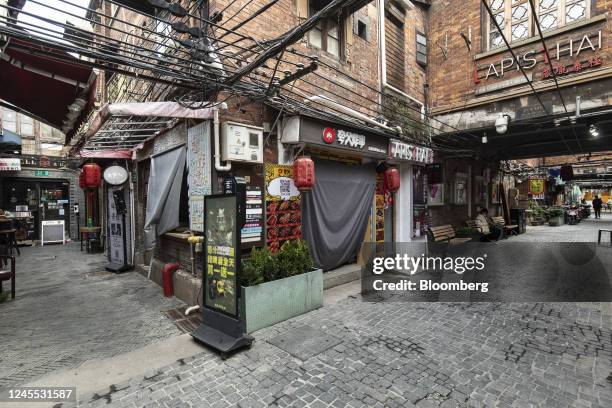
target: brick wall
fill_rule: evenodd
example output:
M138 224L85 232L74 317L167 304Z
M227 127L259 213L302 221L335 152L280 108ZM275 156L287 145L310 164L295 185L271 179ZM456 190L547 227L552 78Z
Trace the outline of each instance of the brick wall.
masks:
M501 78L497 78L493 75L484 80L491 63L497 63L498 71L500 67L499 60L512 57L504 45L498 48L500 52L488 53L484 45L481 21L487 21L488 15L485 10L481 10L481 0L441 0L432 2L430 15L431 49L431 61L429 69L431 105L436 113L461 108L489 96L492 100L511 97L514 92L523 91L527 93L531 92L527 85L506 86L488 95L475 95L486 86L497 85L514 80L520 80L523 76L516 65ZM566 41L570 37L580 40L584 34L596 32L601 27L603 36L602 49L596 53L603 58L603 65L598 68L591 68L571 76L577 80L586 75L594 75L599 73L601 78L608 74L608 63L612 55L612 22L604 20L595 21L597 16L612 10L612 1L595 0L591 9L591 23L585 26L576 25L546 39L551 57L555 58L556 54L555 43ZM544 63L541 43L537 34L529 40L522 40L514 49L517 55L535 49L538 63L533 69L526 69L527 74L533 75L533 80L536 85L543 83L543 70L548 66ZM460 33L469 37L471 32L472 47L470 51ZM561 58L560 64L574 62L576 58L567 56ZM480 83L474 83L474 66L478 68ZM595 53L584 51L579 59L586 59ZM558 78L570 78L570 75Z
M500 215L500 205L490 203L490 196L488 191L486 202L482 203L477 202L475 195L476 191L475 185L477 181L476 177L484 177L485 169L489 168L492 176L496 175L494 169L496 166L492 163L487 163L480 161L468 159L447 159L443 161L444 165L444 206L436 207L429 207L429 214L432 226L438 226L448 224L458 227L465 226L466 219L474 219L477 215L478 207L488 206L490 216ZM471 178L470 178L472 201L471 216L468 215L468 205L457 205L452 203L453 184L457 173L469 174L469 168L471 165Z

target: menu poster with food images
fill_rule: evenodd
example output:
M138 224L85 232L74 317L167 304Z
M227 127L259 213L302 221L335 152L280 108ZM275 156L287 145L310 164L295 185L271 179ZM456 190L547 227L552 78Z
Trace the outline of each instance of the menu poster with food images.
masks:
M301 238L301 200L300 193L293 181L293 167L287 165L265 164L266 206L266 216L267 246L273 251L278 250L285 241Z
M235 195L225 195L223 196L207 196L205 206L206 210L205 223L206 251L204 270L206 271L205 280L205 306L209 307L233 316L237 316L237 271L239 267L238 247L237 210L237 199Z

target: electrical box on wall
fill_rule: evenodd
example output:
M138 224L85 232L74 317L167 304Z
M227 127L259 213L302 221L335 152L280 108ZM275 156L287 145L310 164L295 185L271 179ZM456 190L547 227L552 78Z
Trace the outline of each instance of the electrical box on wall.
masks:
M235 161L263 163L263 128L232 122L223 122L222 127L221 143L222 157L222 161Z

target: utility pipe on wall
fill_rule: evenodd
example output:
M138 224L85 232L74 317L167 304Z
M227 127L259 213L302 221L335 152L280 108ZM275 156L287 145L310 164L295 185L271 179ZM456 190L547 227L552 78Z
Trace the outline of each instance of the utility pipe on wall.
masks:
M335 110L340 111L346 114L355 118L393 132L400 133L402 132L401 127L395 127L393 128L385 125L368 116L357 111L340 104L330 99L323 95L316 95L307 98L303 101L308 102L316 102L331 108Z
M386 50L385 27L385 13L384 0L377 0L379 31L379 50L381 81L383 90L386 88L405 97L420 106L421 116L421 120L425 120L425 107L424 103L413 97L403 91L398 89L387 83L386 66Z
M215 155L215 169L220 172L226 172L231 170L231 162L227 162L225 165L221 165L220 144L220 129L219 112L219 108L215 107L213 110L214 117L213 122L213 127L214 139L215 149L214 147Z

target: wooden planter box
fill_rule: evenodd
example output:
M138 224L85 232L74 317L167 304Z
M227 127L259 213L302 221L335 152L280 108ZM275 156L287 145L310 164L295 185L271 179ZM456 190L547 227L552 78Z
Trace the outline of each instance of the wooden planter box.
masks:
M323 273L321 268L310 272L249 287L241 287L241 312L244 317L247 334L319 308L323 306Z

